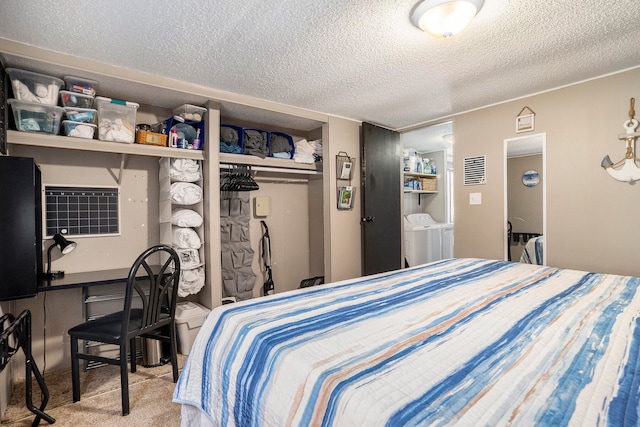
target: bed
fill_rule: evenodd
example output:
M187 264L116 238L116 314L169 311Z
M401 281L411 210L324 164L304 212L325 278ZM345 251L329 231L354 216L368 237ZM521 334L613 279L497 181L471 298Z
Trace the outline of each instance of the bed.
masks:
M432 425L489 426L637 425L640 395L637 368L640 355L640 279L484 259L450 259L412 268L298 290L215 308L208 316L195 341L175 389L173 401L182 404L182 425L249 426L378 426Z

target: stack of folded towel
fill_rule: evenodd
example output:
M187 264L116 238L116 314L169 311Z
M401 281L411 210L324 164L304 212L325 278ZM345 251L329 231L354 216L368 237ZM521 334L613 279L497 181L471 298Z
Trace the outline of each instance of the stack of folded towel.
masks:
M201 180L202 176L199 162L191 159L170 159L169 175L171 180L175 180L170 187L170 196L172 204L182 205L172 210L172 245L178 254L181 264L181 270L178 293L181 298L193 294L197 294L205 284L205 272L199 254L199 250L203 243L197 231L203 224L202 215L190 207L199 203L203 200L203 190L195 182Z
M322 140L320 139L312 141L308 141L305 139L296 142L295 145L294 161L298 163L312 164L316 162L322 161Z

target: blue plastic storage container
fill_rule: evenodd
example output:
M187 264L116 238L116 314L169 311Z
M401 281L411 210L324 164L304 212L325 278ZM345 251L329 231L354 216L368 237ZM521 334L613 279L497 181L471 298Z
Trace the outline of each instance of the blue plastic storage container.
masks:
M243 129L244 139L243 143L244 145L243 150L244 154L253 154L247 152L247 141L248 143L246 132L249 131L254 131L260 133L266 145L266 149L263 153L265 157L268 157L270 152L269 145L269 132L261 129L253 128L245 128Z
M291 148L290 153L290 158L293 159L295 151L295 145L293 139L290 135L280 132L275 131L273 132L269 132L268 144L269 148L269 157L274 157L273 154L271 147L272 147L271 140L273 135L277 135L286 138L289 142Z
M223 128L235 130L238 136L237 148L233 147L230 147L230 145L223 141L221 135L220 148L220 152L223 153L244 154L244 129L239 126L227 124L220 124L220 132L222 135ZM232 149L235 151L228 151Z
M193 147L193 143L196 137L197 136L200 141L200 148L192 148L195 149L202 150L204 145L205 137L205 130L204 121L184 121L176 120L173 116L166 121L166 126L162 132L170 136L170 132L173 127L177 125L187 125L194 129L194 132L183 132L185 133L189 133L186 138L189 145ZM170 146L171 142L169 139L167 145Z

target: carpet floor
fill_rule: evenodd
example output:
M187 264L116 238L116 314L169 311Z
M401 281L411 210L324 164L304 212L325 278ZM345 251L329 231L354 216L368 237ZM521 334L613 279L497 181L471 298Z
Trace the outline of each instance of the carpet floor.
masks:
M139 365L136 373L129 373L130 414L126 418L122 416L119 368L115 366L106 366L81 372L81 401L72 403L71 369L63 369L45 373L45 380L50 397L44 412L55 419L55 426L180 426L180 405L173 403L172 398L175 385L172 380L171 365L168 364L147 369ZM1 425L30 426L35 418L34 414L27 409L25 402L25 383L23 379L14 385L12 395L6 410L2 416ZM37 408L40 404L40 390L34 379L33 384L33 403ZM179 367L183 366L187 356L178 354ZM48 425L47 421L41 420L40 426Z

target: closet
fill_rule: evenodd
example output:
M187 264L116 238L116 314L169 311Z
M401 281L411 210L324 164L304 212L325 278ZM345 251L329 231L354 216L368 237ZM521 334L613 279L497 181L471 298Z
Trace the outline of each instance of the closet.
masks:
M250 164L260 189L249 193L252 211L255 196L266 197L270 200L270 214L265 217L250 216L251 243L255 253L251 268L257 273L254 290L259 291L262 283L258 245L261 234L260 220L267 222L272 235L273 269L277 292L296 288L302 279L323 274L329 281L334 271L337 279L358 276L360 271L359 212L338 212L333 202L336 198L333 156L340 150L357 151L359 144L359 123L265 100L243 96L82 59L6 40L0 38L0 54L6 67L25 69L53 76L77 75L99 82L98 95L139 103L137 123L155 123L171 117L173 108L183 103L206 107L203 150L192 150L71 138L62 136L8 131L7 138L9 155L28 155L35 153L44 160L44 181L73 180L73 168L82 167L84 162L99 168L99 175L110 176L110 185L134 188L133 195L125 195L121 201L145 219L124 226L121 236L96 239L83 239L74 255L55 261L69 273L103 269L106 263L119 264L111 267L127 267L137 254L137 249L128 243L129 229L137 232L136 244L151 245L168 239L170 224L167 215L177 207L173 204L162 206L163 186L173 182L156 178L169 159L188 159L201 165L202 177L198 184L203 189L203 198L195 210L202 212L203 225L194 229L202 241L198 253L206 282L195 299L209 309L220 305L222 297L221 273L220 172L229 166ZM292 160L220 153L218 147L220 123L231 123L241 126L286 133L296 139L323 139L326 168L321 164L299 164ZM346 246L340 239L346 234L353 235ZM332 252L340 253L332 264ZM51 300L48 304L65 304ZM53 169L57 177L50 178Z

